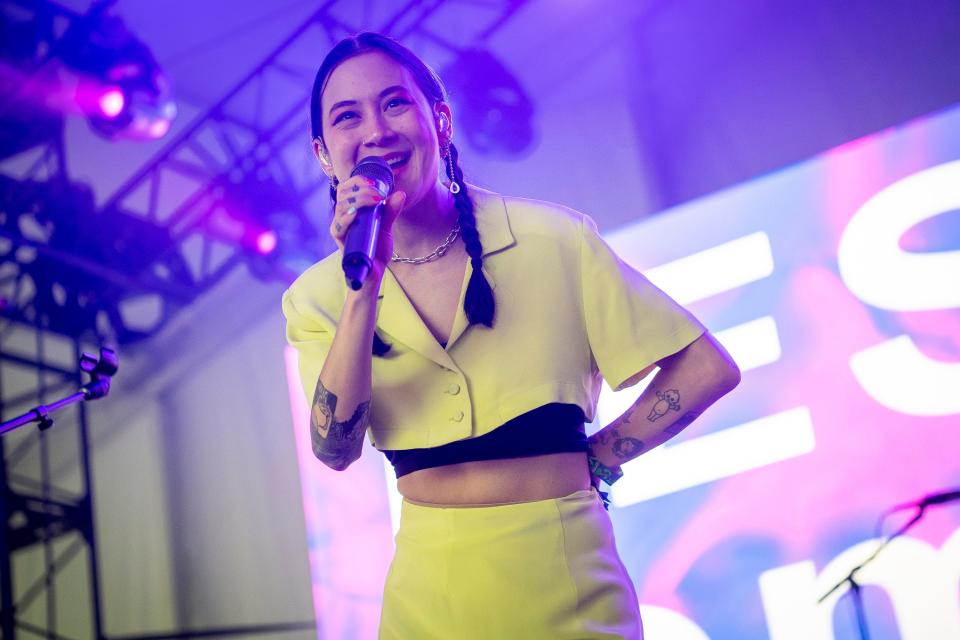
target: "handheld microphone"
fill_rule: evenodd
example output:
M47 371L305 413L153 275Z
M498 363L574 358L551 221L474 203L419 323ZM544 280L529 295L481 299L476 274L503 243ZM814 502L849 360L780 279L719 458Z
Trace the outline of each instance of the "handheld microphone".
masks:
M359 290L372 268L380 226L382 212L384 205L380 204L358 208L354 221L350 225L345 236L343 253L342 266L348 286L354 290ZM367 157L358 162L351 173L351 177L361 175L377 182L380 191L389 195L392 191L394 184L394 176L388 163L380 157Z

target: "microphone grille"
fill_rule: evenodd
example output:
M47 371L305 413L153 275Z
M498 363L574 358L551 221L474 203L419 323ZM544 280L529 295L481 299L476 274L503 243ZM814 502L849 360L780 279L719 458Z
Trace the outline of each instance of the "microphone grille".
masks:
M382 182L387 185L388 191L392 191L394 184L394 177L391 169L389 165L383 158L372 156L361 159L354 168L351 173L351 177L359 175Z

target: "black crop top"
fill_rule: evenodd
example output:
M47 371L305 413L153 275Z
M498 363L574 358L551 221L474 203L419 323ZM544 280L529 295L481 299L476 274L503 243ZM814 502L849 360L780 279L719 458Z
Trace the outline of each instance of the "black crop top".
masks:
M562 452L584 452L588 451L583 412L579 405L551 403L532 410L509 421L484 435L435 447L403 450L382 450L393 466L398 478L417 470L470 461L523 457Z

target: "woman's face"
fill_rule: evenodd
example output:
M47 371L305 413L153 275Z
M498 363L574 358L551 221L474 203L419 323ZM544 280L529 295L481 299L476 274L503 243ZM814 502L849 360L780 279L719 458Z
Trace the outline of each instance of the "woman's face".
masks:
M338 180L346 180L357 162L368 156L381 156L391 164L395 179L395 190L402 190L407 194L406 207L414 205L439 184L438 169L439 158L436 114L443 111L449 122L450 114L446 105L438 104L436 112L418 87L410 71L386 55L378 52L369 52L346 60L336 67L329 76L320 100L322 131L330 167Z

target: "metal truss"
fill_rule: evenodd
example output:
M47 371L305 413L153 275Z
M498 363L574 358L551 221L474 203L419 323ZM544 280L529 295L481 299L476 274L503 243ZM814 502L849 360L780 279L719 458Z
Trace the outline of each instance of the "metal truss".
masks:
M16 323L76 338L86 337L118 343L133 342L159 328L173 310L189 303L196 295L189 271L176 254L159 257L171 244L163 229L116 207L97 211L92 190L86 185L69 180L63 144L63 119L60 113L40 108L34 102L56 75L51 69L57 65L58 39L83 17L50 1L3 0L0 4L0 28L11 42L0 46L0 84L12 85L0 95L0 151L4 160L0 165L0 319L0 340ZM163 311L143 328L124 320L129 301L153 295Z
M69 409L51 428L24 427L0 438L0 519L0 624L4 638L35 636L56 638L77 637L75 628L64 634L57 622L58 602L83 596L89 603L88 630L80 637L102 637L99 573L97 564L87 420L83 405ZM0 414L7 418L76 391L82 384L79 362L81 342L43 331L20 328L16 348L8 343L0 344ZM64 593L58 576L67 569L85 574L88 579L84 593ZM64 460L70 460L69 468L78 470L69 480L54 481L53 467ZM28 621L46 620L41 627Z
M58 135L34 165L20 176L0 179L0 241L0 296L8 302L0 312L11 320L31 324L39 322L53 331L73 336L91 335L123 345L157 332L175 314L243 263L258 277L288 280L334 248L325 231L329 209L324 182L310 150L307 121L310 86L317 62L334 41L367 25L402 40L439 66L456 59L462 51L478 49L523 4L523 0L412 0L396 10L396 1L328 0L216 104L184 130L94 212L90 210L83 186L68 183ZM280 240L277 249L264 256L256 250L257 233L270 231ZM446 34L443 27L457 17L457 34ZM134 313L152 305L153 314Z
M95 635L100 636L99 584L96 561L86 420L83 407L77 407L53 429L24 428L0 438L0 627L3 638L17 638L27 634L57 638L58 573L81 562L88 580L89 626ZM18 152L21 179L0 174L0 395L0 418L9 417L80 386L79 361L64 359L63 353L79 355L80 342L44 331L42 324L49 320L37 312L44 285L45 251L56 251L42 240L49 231L42 223L41 201L45 198L44 185L58 183L66 173L61 117L49 113L32 120L29 105L18 99L21 86L0 95L0 115L3 123L0 138L5 156ZM5 43L3 54L42 75L50 42L76 14L51 4L18 2L0 4ZM51 479L51 457L70 454L79 473L72 487L57 486ZM42 618L47 624L39 627L26 621Z
M455 59L460 47L450 44L431 24L460 5L470 7L472 33L462 46L476 48L512 15L523 2L412 1L395 10L396 2L327 1L216 104L112 195L104 209L122 209L163 228L171 241L166 254L157 255L158 262L176 253L188 267L195 296L210 288L240 264L246 264L256 276L288 280L334 248L325 231L329 209L327 189L310 148L308 125L309 91L318 62L335 41L372 23L374 28L427 51L434 60ZM280 243L276 251L260 256L253 245L256 231L275 231ZM381 21L372 20L371 16L385 16Z

